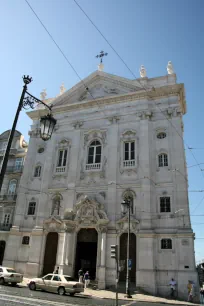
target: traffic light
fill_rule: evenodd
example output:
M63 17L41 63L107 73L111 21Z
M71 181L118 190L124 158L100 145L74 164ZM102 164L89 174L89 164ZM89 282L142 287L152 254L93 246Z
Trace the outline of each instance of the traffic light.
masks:
M118 256L118 246L116 245L111 245L111 258L113 258L117 260Z

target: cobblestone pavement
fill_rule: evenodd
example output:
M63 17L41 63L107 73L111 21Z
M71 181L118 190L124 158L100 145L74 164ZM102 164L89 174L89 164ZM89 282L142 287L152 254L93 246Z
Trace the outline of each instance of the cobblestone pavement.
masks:
M115 295L112 291L98 290L93 290L89 289L85 290L84 294L80 294L73 297L68 295L64 296L60 296L56 294L39 291L31 291L25 286L19 286L13 287L9 285L0 286L0 306L20 306L24 305L37 306L77 306L86 305L103 306L101 305L110 306L115 306ZM139 294L135 296L133 294L133 299L124 299L124 294L119 294L120 299L118 305L129 306L163 306L164 303L168 303L168 306L173 305L187 305L188 303L176 301L172 301L156 297Z
M107 299L101 299L89 296L88 294L84 295L77 295L73 297L68 295L62 296L57 295L59 294L54 294L40 291L36 290L37 291L30 291L28 288L19 286L13 287L9 285L0 286L0 306L26 305L37 306L69 306L73 305L77 306L86 305L94 305L100 306L105 305L110 306L115 305L115 301ZM119 301L119 305L127 305L123 301Z

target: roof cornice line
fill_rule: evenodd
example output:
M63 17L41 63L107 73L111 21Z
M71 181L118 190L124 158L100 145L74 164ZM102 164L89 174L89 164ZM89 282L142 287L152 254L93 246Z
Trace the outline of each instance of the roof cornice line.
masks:
M174 95L179 95L179 101L181 108L182 113L185 114L186 112L186 106L184 90L184 84L178 84L170 85L152 89L147 91L141 90L142 91L133 92L121 95L109 96L107 97L90 100L83 101L75 103L64 105L57 106L53 107L52 114L61 113L66 111L70 111L94 107L98 107L100 103L102 107L102 105L107 105L119 103L129 101L145 99L151 100ZM38 109L30 112L26 112L31 119L36 119L43 115L47 113L47 109Z

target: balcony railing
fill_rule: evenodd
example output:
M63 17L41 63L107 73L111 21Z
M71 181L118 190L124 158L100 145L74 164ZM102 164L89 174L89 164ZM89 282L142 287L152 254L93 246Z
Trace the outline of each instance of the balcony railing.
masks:
M10 229L12 226L12 224L10 224L0 223L0 231L10 231Z
M56 167L56 173L64 173L66 169L66 167Z
M123 161L123 167L134 167L135 165L135 160L127 160Z
M100 170L101 167L101 163L96 163L92 164L86 164L86 170Z
M17 149L13 148L11 148L9 154L10 155L15 155L17 153ZM0 155L4 155L6 149L0 149Z
M7 166L6 171L8 173L22 173L23 171L23 165L19 165L17 166Z
M17 197L17 194L0 194L0 200L3 201L15 201Z

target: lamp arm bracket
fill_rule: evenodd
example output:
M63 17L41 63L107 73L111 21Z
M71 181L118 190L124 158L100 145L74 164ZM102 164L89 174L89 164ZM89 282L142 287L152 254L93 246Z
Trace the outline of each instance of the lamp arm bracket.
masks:
M53 106L53 105L48 106L48 105L34 96L32 95L27 91L26 92L27 96L25 97L24 97L23 101L23 105L22 105L24 109L27 109L27 105L30 108L34 109L35 107L36 102L38 104L42 104L51 111Z

